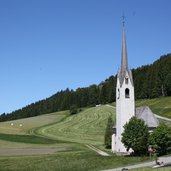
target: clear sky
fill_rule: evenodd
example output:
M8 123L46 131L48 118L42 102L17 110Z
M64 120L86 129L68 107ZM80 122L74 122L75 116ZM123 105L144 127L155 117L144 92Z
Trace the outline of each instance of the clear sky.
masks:
M122 15L125 14L126 18L126 28L129 68L135 68L142 65L150 64L163 55L171 52L171 0L0 0L0 83L0 113L6 112L10 112L36 101L43 99L52 95L58 91L65 88L75 89L79 87L86 87L92 84L97 84L109 77L116 74L119 67L120 67L122 31Z

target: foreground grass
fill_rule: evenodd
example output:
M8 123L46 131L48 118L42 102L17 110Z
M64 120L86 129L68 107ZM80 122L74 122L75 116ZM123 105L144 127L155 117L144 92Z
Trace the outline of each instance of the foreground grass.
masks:
M96 145L100 145L104 143L104 135L107 123L108 117L110 116L114 118L115 111L113 108L105 106L101 106L99 107L95 107L87 109L80 113L66 118L66 119L61 122L40 128L35 132L44 136L50 137L50 138L59 140L66 141L81 143L85 144L88 143Z
M81 148L71 152L60 152L55 154L49 155L26 156L22 157L18 156L19 157L0 157L0 170L3 171L48 171L46 170L55 171L91 171L100 170L118 167L125 165L138 163L143 161L147 159L145 158L133 157L118 157L114 156L110 157L105 157L98 155L94 152L83 149L82 150Z

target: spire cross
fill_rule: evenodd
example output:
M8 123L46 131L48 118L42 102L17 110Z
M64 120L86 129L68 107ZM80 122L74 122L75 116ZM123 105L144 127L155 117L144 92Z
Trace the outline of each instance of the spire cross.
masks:
M123 24L123 28L125 25L125 15L123 14L122 18L123 22L122 20Z

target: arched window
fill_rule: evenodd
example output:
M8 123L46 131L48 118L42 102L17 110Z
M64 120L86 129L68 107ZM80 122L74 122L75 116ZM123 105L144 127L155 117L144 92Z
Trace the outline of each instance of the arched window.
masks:
M125 98L130 98L130 91L127 87L125 90Z
M117 99L121 98L120 97L120 90L118 89Z

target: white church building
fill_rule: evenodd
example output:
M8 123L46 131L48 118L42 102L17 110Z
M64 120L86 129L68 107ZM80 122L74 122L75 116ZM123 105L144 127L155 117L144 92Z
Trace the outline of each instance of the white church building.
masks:
M127 149L125 148L123 143L121 142L122 136L122 134L124 130L123 126L129 121L131 117L136 116L136 117L144 120L147 125L149 129L149 131L151 131L157 127L159 123L157 119L148 106L146 106L135 108L135 107L134 86L132 74L131 70L128 67L128 59L127 54L126 39L125 26L123 21L122 45L121 62L121 67L117 74L116 95L116 124L113 128L112 143L112 152L117 153L128 153Z

